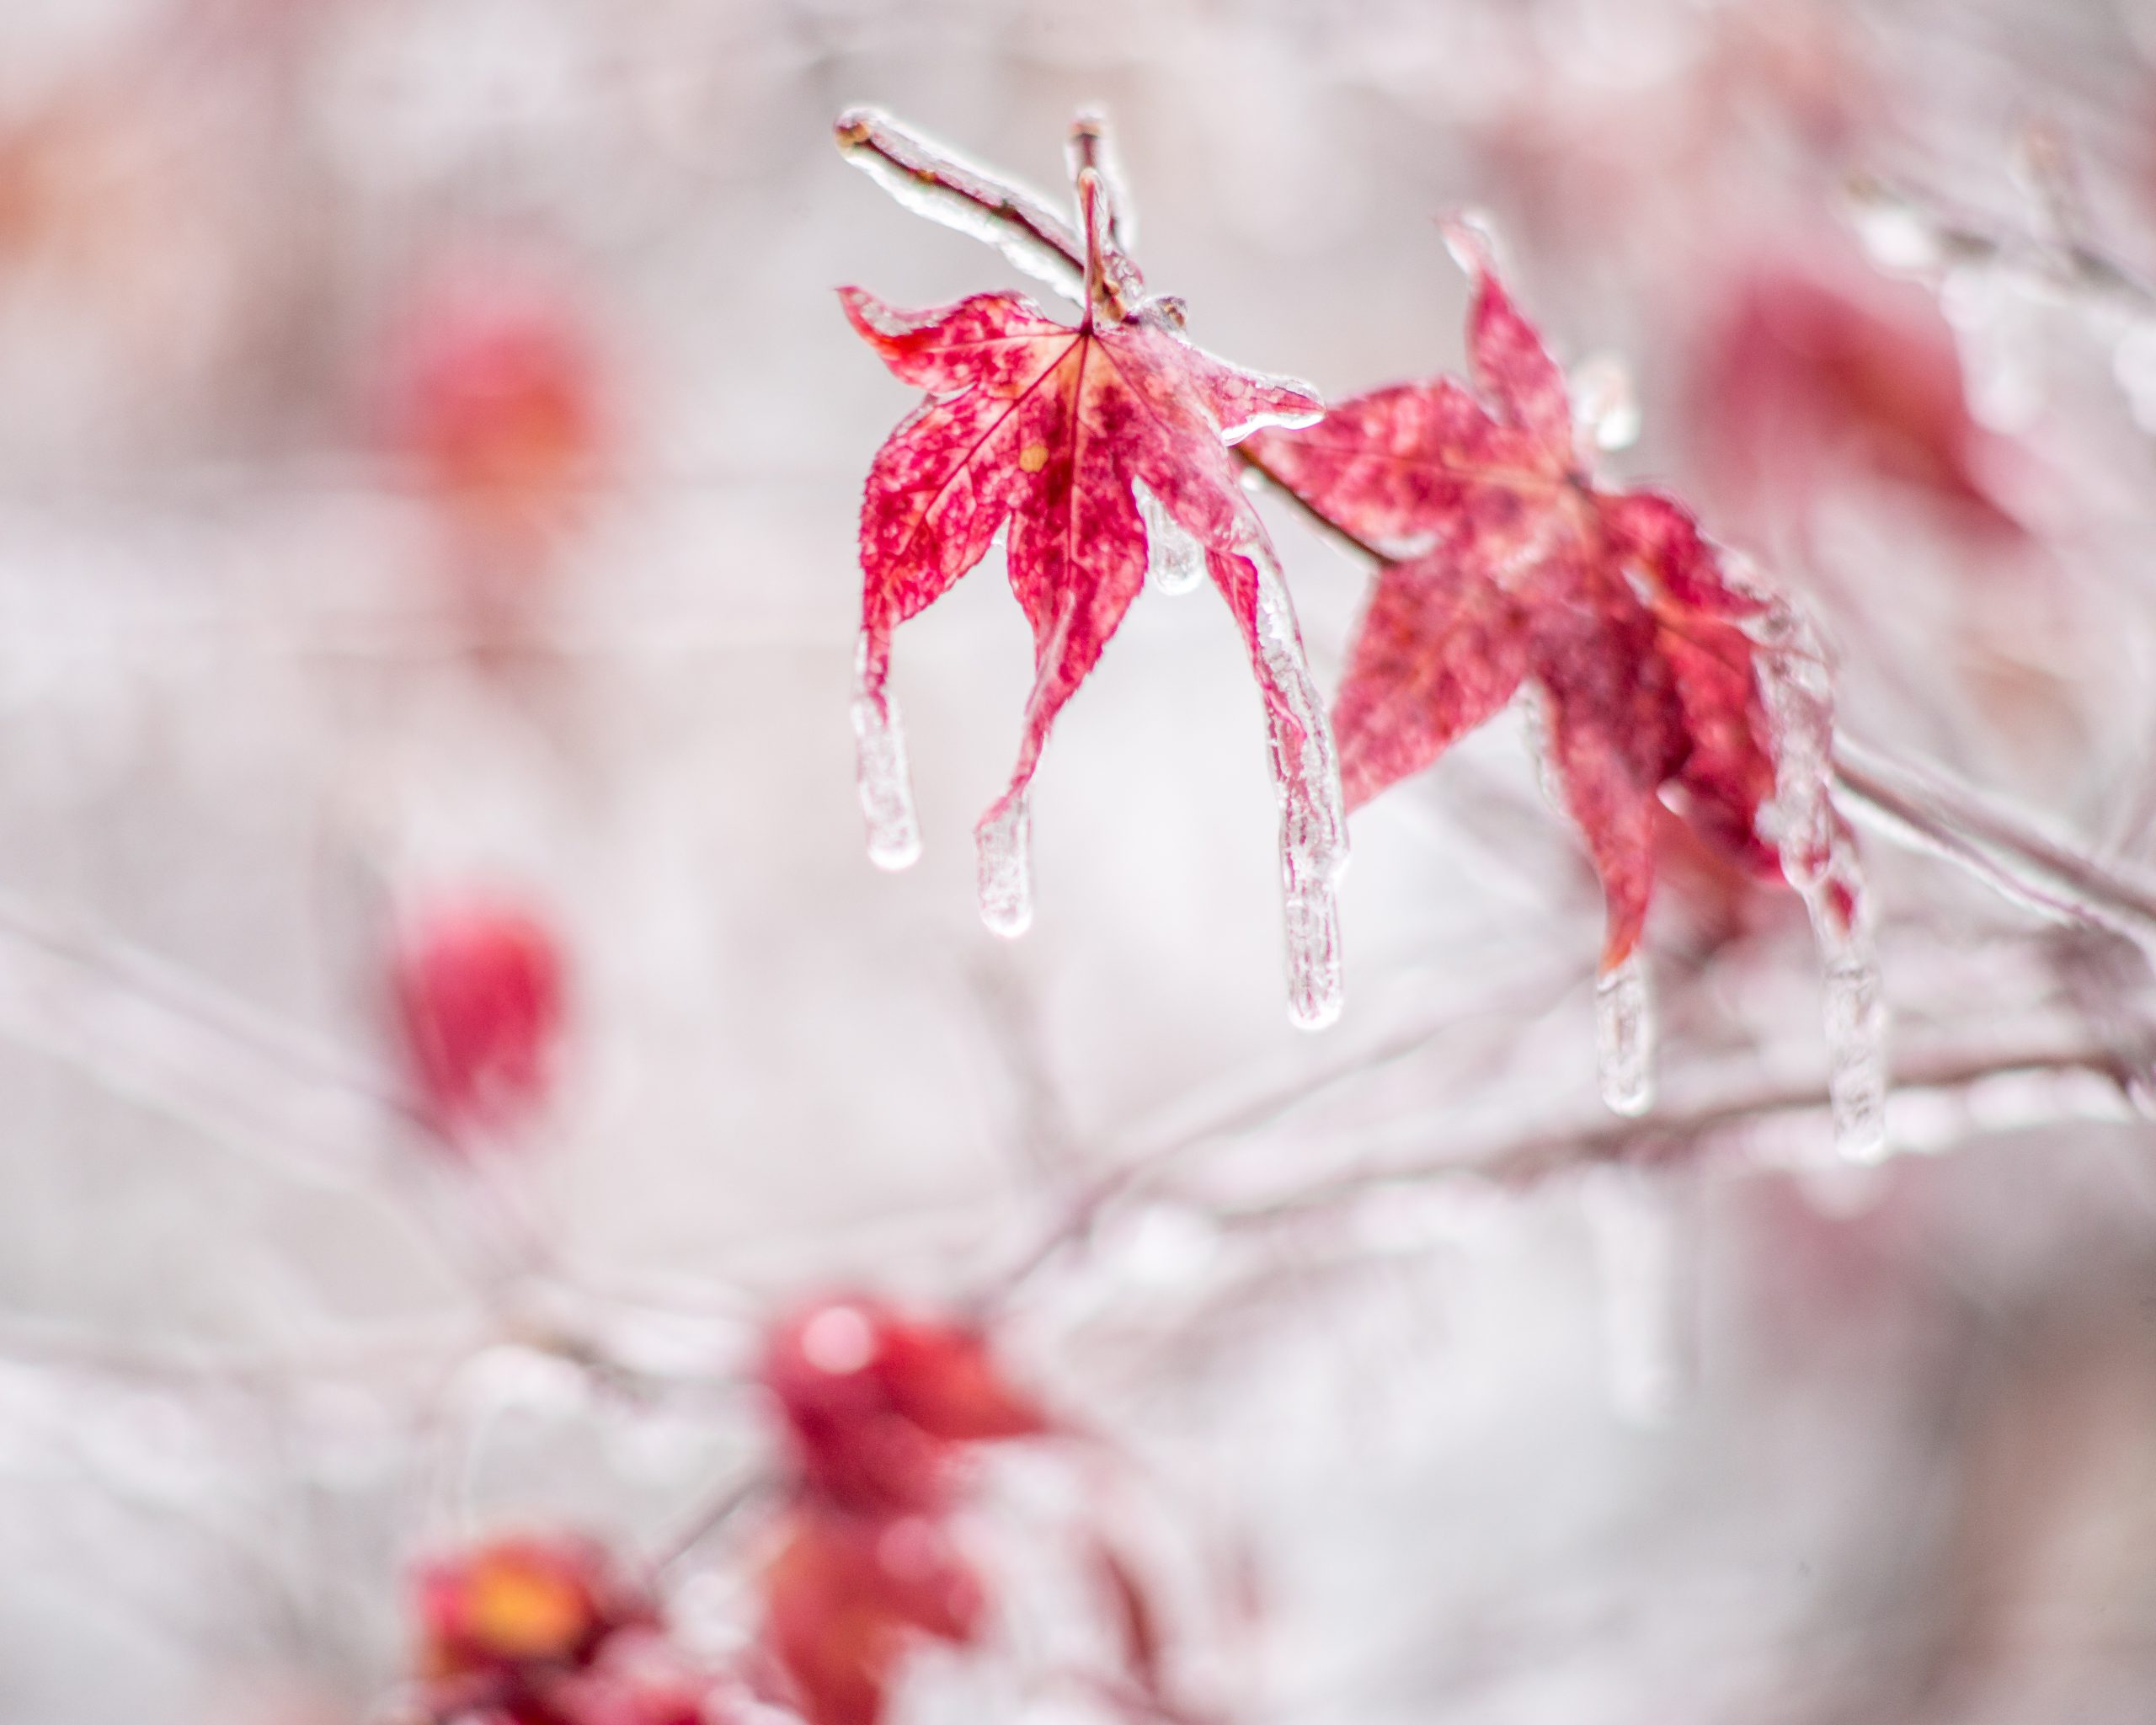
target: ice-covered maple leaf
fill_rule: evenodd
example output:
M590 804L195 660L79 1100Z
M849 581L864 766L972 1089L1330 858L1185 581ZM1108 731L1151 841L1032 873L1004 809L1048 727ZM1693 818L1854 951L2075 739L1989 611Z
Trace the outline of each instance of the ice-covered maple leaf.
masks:
M1738 576L1681 504L1655 490L1618 490L1598 484L1575 436L1573 405L1562 371L1504 288L1480 231L1456 220L1447 238L1475 282L1467 338L1474 388L1449 377L1374 390L1340 404L1314 430L1253 439L1251 452L1268 473L1382 559L1332 714L1350 808L1428 766L1530 685L1538 694L1546 757L1601 878L1608 912L1602 958L1607 1092L1628 1112L1646 1105L1644 980L1634 960L1651 899L1659 806L1673 808L1729 855L1762 873L1785 873L1817 905L1824 937L1846 945L1859 908L1845 835L1825 797L1828 707L1816 686L1817 654L1785 640L1790 610Z
M1264 529L1241 489L1230 446L1262 427L1309 425L1323 409L1309 390L1230 366L1185 339L1179 306L1150 296L1118 239L1118 216L1097 154L1097 129L1081 123L1073 157L1083 246L1034 206L905 140L904 195L942 190L971 211L1020 211L1022 235L1045 236L1039 255L1084 258L1081 317L1067 324L1013 292L984 293L926 313L900 313L858 288L842 291L847 316L896 375L928 394L873 459L859 534L865 585L855 718L872 857L889 868L912 862L919 845L888 678L893 630L939 597L1005 534L1008 577L1036 638L1036 672L1009 787L978 825L982 913L991 929L1014 936L1031 920L1027 789L1057 714L1093 667L1152 569L1163 585L1210 575L1242 632L1265 705L1282 807L1292 1008L1299 1023L1322 1024L1339 1010L1337 935L1331 891L1345 850L1336 768L1324 714L1306 670L1294 612ZM841 143L860 143L888 123L857 115L841 122Z

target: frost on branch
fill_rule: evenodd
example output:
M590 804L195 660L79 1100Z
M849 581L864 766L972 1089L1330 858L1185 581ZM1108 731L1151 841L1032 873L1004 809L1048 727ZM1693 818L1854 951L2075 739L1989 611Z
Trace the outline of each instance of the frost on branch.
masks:
M1015 936L1031 921L1028 788L1057 714L1093 667L1151 571L1155 585L1173 591L1209 574L1240 625L1266 708L1278 798L1292 1016L1312 1028L1337 1017L1341 990L1335 885L1345 858L1345 827L1330 731L1305 663L1292 604L1263 527L1241 488L1230 445L1266 427L1310 425L1323 410L1309 390L1227 366L1184 339L1180 306L1150 296L1123 246L1096 122L1081 121L1072 149L1083 245L1028 199L945 159L883 120L856 115L840 122L841 146L913 206L971 232L1006 239L1026 259L1078 247L1081 320L1066 325L1017 294L990 292L926 313L902 313L855 287L841 293L849 318L896 375L927 394L874 457L860 523L864 592L860 672L854 704L861 788L875 861L902 867L917 851L896 715L886 687L892 633L979 563L1002 531L1011 582L1036 638L1036 674L1010 784L977 827L983 917L995 932Z
M1467 334L1474 388L1449 377L1379 389L1337 405L1315 429L1255 440L1257 462L1315 512L1383 558L1333 713L1350 808L1422 768L1532 686L1552 779L1591 851L1608 902L1598 999L1604 1097L1621 1114L1651 1105L1651 1007L1638 949L1653 886L1657 809L1664 803L1731 858L1759 876L1786 875L1811 905L1829 962L1829 1028L1845 1142L1865 1154L1877 1134L1877 1007L1852 846L1827 796L1832 708L1822 660L1785 603L1736 577L1682 505L1653 490L1612 491L1598 485L1576 436L1579 414L1561 372L1498 278L1483 233L1456 220L1447 237L1476 285Z

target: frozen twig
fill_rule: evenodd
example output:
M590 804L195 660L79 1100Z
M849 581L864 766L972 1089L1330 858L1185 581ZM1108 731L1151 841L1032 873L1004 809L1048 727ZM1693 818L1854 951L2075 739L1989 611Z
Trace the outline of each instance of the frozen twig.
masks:
M990 243L1022 270L1081 304L1086 254L1079 236L1032 194L1006 184L872 109L857 108L842 115L835 124L835 140L848 160L866 172L905 207Z
M1844 740L1838 744L1834 767L1835 789L1851 810L1886 836L1949 860L2011 900L2053 919L2106 929L2156 953L2156 889L2057 842L1939 771L1893 761Z
M1253 1226L1334 1209L1375 1190L1463 1179L1499 1188L1524 1188L1591 1168L1695 1158L1714 1145L1739 1143L1747 1134L1773 1121L1827 1114L1833 1099L1820 1083L1761 1082L1695 1108L1670 1111L1649 1119L1603 1119L1492 1143L1435 1159L1353 1170L1300 1188L1278 1199L1214 1212L1223 1226ZM1889 1116L1889 1151L1936 1149L1938 1110L1972 1103L1987 1087L2020 1079L2046 1088L2066 1087L2027 1108L1967 1108L1967 1125L2033 1118L2130 1119L2132 1113L2117 1087L2121 1055L2110 1046L2091 1044L2063 1047L2039 1045L1975 1053L1950 1053L1907 1063L1897 1069Z
M651 1565L659 1573L676 1569L695 1555L706 1541L773 1489L777 1482L770 1471L757 1470L728 1480L692 1509L680 1527L668 1537Z
M1967 272L1996 275L2037 288L2091 312L2137 319L2156 313L2156 287L2090 244L2060 194L2060 182L2047 176L2040 184L2050 236L2018 234L1948 215L1915 193L1867 173L1849 179L1844 191L1855 222L1876 261L1886 269L1934 281Z

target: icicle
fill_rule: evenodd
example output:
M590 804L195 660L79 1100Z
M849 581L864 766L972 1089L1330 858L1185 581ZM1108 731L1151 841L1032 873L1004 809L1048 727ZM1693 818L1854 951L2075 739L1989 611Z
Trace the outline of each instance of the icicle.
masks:
M1254 638L1266 682L1276 792L1281 808L1281 851L1290 1017L1300 1028L1321 1029L1337 1020L1344 1004L1337 888L1348 857L1345 814L1337 762L1322 702L1304 658L1291 600L1269 547L1254 535L1237 548L1255 574Z
M895 702L884 692L868 687L865 676L858 678L851 713L857 741L857 775L858 793L867 829L867 849L871 862L889 871L906 868L918 860L921 847L908 771L902 726Z
M1678 1205L1644 1172L1625 1167L1598 1170L1584 1188L1583 1200L1600 1273L1608 1378L1612 1402L1620 1417L1636 1425L1657 1426L1666 1423L1688 1385L1692 1365L1689 1225Z
M1577 434L1593 447L1607 451L1628 448L1639 439L1643 419L1630 372L1623 360L1614 355L1593 355L1575 367L1569 379Z
M1132 492L1145 527L1148 547L1148 582L1155 591L1166 595L1179 595L1193 590L1203 580L1205 567L1203 548L1194 537L1173 520L1161 503L1142 482L1133 481Z
M1033 921L1029 803L1022 789L1000 801L980 822L976 830L979 903L984 923L990 932L1008 939L1024 934Z
M1810 904L1816 932L1827 955L1825 1023L1829 1056L1830 1095L1837 1145L1844 1158L1854 1162L1876 1162L1886 1154L1886 1081L1883 1057L1884 1015L1878 969L1866 927L1843 928L1835 909L1820 895ZM1855 920L1862 926L1867 914L1860 902Z
M1825 1028L1829 1056L1829 1085L1837 1144L1844 1158L1860 1162L1877 1161L1886 1151L1885 1012L1870 931L1870 909L1852 840L1831 803L1833 699L1822 651L1803 617L1785 597L1760 590L1767 608L1749 628L1761 649L1758 661L1762 693L1773 729L1777 773L1774 795L1759 811L1759 832L1780 856L1785 877L1803 899L1825 964Z
M1651 1108L1653 1097L1653 1019L1650 987L1643 955L1636 949L1619 965L1598 978L1596 994L1598 1068L1602 1099L1614 1113L1630 1117L1643 1115Z

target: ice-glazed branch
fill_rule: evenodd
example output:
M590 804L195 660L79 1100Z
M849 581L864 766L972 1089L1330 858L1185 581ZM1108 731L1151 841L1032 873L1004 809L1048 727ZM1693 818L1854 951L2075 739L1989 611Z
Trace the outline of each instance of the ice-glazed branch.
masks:
M2036 286L2092 312L2138 319L2156 313L2156 287L2089 244L2083 236L2079 220L2065 220L2052 181L2038 189L2055 193L2044 200L2048 223L2056 231L2050 238L2014 234L1948 216L1912 192L1867 173L1851 177L1844 192L1856 225L1875 260L1887 270L1935 280L1966 273L2000 275Z
M651 1565L659 1573L680 1568L696 1555L708 1540L776 1487L779 1481L771 1471L759 1469L730 1477L693 1507L679 1529L667 1535Z
M1084 249L1079 237L1033 195L990 175L872 109L857 108L843 114L835 126L837 144L848 160L870 175L905 207L990 243L1020 268L1076 302L1083 303Z
M1278 1199L1244 1206L1202 1206L1224 1226L1256 1226L1337 1209L1378 1191L1459 1181L1513 1190L1603 1166L1660 1164L1744 1146L1763 1167L1775 1163L1748 1141L1776 1124L1806 1126L1833 1112L1832 1087L1819 1082L1747 1080L1716 1097L1646 1119L1609 1117L1451 1149L1443 1157L1358 1167L1303 1185ZM2102 1041L2064 1045L2052 1043L1919 1055L1898 1063L1885 1121L1886 1155L1936 1151L1967 1131L2070 1119L2118 1121L2136 1118L2127 1087L2134 1053ZM1186 1151L1258 1128L1331 1083L1406 1051L1398 1044L1283 1093L1271 1094L1176 1139L1118 1161L1072 1202L983 1297L985 1306L1003 1304L1088 1237L1106 1213L1126 1203L1165 1195Z
M94 1380L157 1388L270 1391L319 1381L350 1381L392 1373L437 1377L445 1366L468 1357L494 1338L488 1326L463 1318L424 1325L401 1325L313 1343L303 1350L206 1349L143 1343L131 1338L89 1333L15 1313L0 1318L0 1365L70 1380Z
M1937 770L1892 761L1845 740L1838 744L1834 765L1834 789L1852 812L1884 836L1953 862L2009 899L2052 919L2106 929L2156 954L2156 885L2143 883L2054 841Z
M1696 1161L1718 1149L1752 1148L1745 1140L1777 1122L1806 1121L1831 1113L1833 1098L1822 1084L1768 1082L1702 1104L1637 1121L1614 1119L1559 1128L1433 1159L1355 1170L1298 1189L1278 1200L1215 1212L1223 1225L1251 1225L1331 1208L1374 1191L1433 1182L1466 1180L1504 1188L1522 1188L1597 1167ZM2068 1046L2047 1044L1939 1055L1899 1065L1888 1109L1888 1151L1907 1153L1936 1150L1971 1130L2071 1119L2121 1122L2136 1118L2118 1083L2123 1055L2109 1046L2093 1043ZM2018 1100L1996 1094L1999 1086L2025 1085ZM1762 1156L1761 1166L1778 1166L1777 1158Z
M0 1036L75 1065L111 1089L308 1180L348 1180L373 1175L384 1146L423 1130L419 1116L388 1077L310 1039L200 978L102 931L62 923L0 893Z

